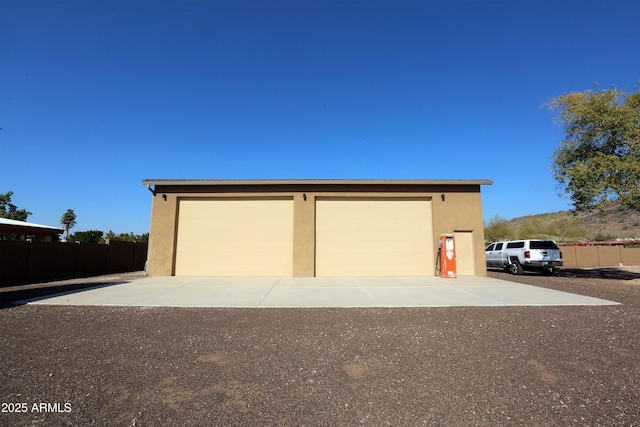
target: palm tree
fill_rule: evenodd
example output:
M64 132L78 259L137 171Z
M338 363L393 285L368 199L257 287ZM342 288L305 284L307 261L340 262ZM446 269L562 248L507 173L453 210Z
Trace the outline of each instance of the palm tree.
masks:
M66 232L66 240L68 240L69 234L69 230L75 226L76 224L76 216L73 210L72 209L68 209L63 215L60 221L61 224L63 224Z

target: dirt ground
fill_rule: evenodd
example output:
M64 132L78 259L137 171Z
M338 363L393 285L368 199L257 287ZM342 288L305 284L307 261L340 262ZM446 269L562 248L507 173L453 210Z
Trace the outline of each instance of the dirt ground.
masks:
M577 425L640 426L640 269L564 269L554 278L532 273L517 277L493 270L490 276L621 302L616 306L403 308L391 309L234 309L49 306L19 306L0 309L0 392L2 407L0 426L112 425L117 426L357 426ZM39 287L82 286L77 282ZM89 279L119 281L128 277Z

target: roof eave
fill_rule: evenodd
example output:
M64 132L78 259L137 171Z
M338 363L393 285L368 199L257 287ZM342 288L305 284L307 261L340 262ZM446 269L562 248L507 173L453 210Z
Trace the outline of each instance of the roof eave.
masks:
M146 179L142 181L142 185L161 185L165 186L178 185L182 186L187 185L193 186L218 185L289 185L293 184L314 185L330 184L337 185L427 185L492 185L494 181L486 179L462 179L458 180L448 179L393 179L389 180L367 179L247 179L243 180L195 179Z
M64 229L55 227L15 220L4 218L0 218L0 233L22 235L55 235L64 233Z

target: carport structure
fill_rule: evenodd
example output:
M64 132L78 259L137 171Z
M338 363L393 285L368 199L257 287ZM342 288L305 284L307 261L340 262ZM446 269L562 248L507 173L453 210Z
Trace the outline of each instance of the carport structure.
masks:
M18 235L35 236L42 240L52 241L53 237L63 233L65 231L61 228L38 224L4 218L0 218L0 234Z
M153 194L148 263L148 271L151 276L282 276L306 277L323 276L433 276L435 272L438 236L445 233L454 234L456 239L458 274L485 276L484 237L480 188L493 182L489 180L177 180L149 179L142 181Z

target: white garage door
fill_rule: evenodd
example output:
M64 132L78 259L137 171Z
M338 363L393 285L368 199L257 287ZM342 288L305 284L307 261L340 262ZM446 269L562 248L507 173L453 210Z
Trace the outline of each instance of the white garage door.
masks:
M432 213L430 199L319 199L316 203L316 276L434 276L435 255L433 248Z
M187 275L212 276L291 276L293 255L293 201L280 199L270 200L212 200L181 200L179 206L175 274L181 276Z

